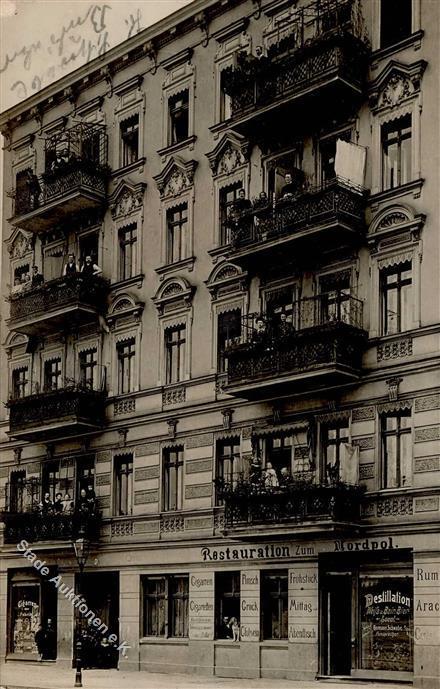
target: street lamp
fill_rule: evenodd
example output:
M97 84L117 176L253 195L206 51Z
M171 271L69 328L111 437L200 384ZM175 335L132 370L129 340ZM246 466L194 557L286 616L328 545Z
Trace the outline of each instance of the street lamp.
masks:
M78 588L78 594L81 595L82 585L82 576L89 555L90 541L85 536L85 531L84 524L81 524L78 533L78 537L72 543L74 549L75 557L77 561L79 569ZM75 626L76 646L76 670L74 687L82 687L82 643L80 637L80 631L81 627L77 617L77 622Z

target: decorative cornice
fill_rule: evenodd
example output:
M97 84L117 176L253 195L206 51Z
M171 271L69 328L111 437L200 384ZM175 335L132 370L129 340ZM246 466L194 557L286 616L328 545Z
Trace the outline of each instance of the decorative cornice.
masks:
M370 106L374 111L396 107L403 101L409 98L420 90L420 83L427 64L426 60L420 60L409 65L400 62L392 59L371 83L369 89Z
M221 43L229 39L238 34L245 32L249 24L249 17L242 17L234 22L225 26L213 33L213 37L217 42Z
M191 306L193 298L196 288L192 285L184 277L178 276L180 277L172 277L162 283L152 300L160 315L162 315L167 304L179 304L183 303L187 309Z
M213 269L208 279L205 283L210 293L215 300L218 296L218 293L220 289L227 287L233 288L235 285L237 291L244 292L248 285L248 273L243 271L233 264L226 261L223 261Z
M123 179L119 182L109 198L111 214L113 219L123 218L142 209L143 205L143 198L145 190L147 186L146 182L141 182L134 184Z
M113 91L116 96L121 96L135 89L139 89L142 84L143 80L143 76L138 74L131 78L114 87Z
M193 186L194 174L198 164L196 160L185 161L181 158L177 156L173 156L169 160L161 172L153 177L156 183L160 194L162 198L177 196L184 191Z
M230 174L236 168L249 162L251 150L251 143L243 136L234 132L228 131L224 135L210 152L206 153L213 175ZM222 158L226 158L223 166L220 170L220 163ZM235 158L232 157L235 151Z
M193 54L193 48L188 47L175 54L165 60L162 61L161 65L166 71L170 71L176 67L182 64L190 62Z

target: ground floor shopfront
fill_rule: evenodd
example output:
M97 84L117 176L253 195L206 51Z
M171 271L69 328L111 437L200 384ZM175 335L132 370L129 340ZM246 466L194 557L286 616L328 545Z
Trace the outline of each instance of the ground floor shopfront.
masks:
M412 534L387 534L317 540L227 540L223 541L152 543L106 550L104 545L91 557L80 587L90 609L126 647L119 655L120 669L213 675L225 677L307 679L325 676L414 681L416 686L439 687L440 605L440 546L438 533ZM43 554L51 573L45 577L15 555L9 559L2 580L2 610L8 611L2 620L2 657L26 659L36 652L31 642L34 626L51 615L57 629L57 664L72 663L75 610L66 592L77 589L73 563L61 554ZM50 580L58 576L66 587L63 592ZM102 663L97 653L94 666Z

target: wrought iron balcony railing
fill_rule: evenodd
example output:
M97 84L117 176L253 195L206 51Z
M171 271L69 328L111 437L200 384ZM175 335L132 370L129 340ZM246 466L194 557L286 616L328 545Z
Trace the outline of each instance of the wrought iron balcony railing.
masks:
M5 526L4 535L4 543L9 544L15 544L24 539L31 544L40 541L70 541L81 536L90 540L97 540L99 536L101 517L99 513L87 513L77 510L70 514L45 514L39 511L19 512L3 512L2 517Z
M71 379L65 379L63 385L54 389L44 389L39 392L26 396L8 400L9 411L10 435L30 439L42 437L47 433L58 435L65 433L80 432L84 430L101 427L104 421L106 389L106 371L104 367L96 367L94 378L77 380Z
M239 215L231 214L230 220L232 253L239 253L241 249L272 242L289 235L304 234L304 230L313 230L322 226L325 230L330 225L346 227L355 234L360 233L365 225L366 193L361 189L340 178L336 178L325 185L298 192L296 196L287 196L279 200L274 204L263 204L257 199L252 209Z
M340 482L328 485L293 478L282 486L265 487L263 480L249 478L230 483L217 480L217 495L223 501L225 508L225 526L230 529L258 525L274 525L286 523L321 522L332 522L355 523L360 520L360 505L364 489L359 486L352 486Z
M85 307L87 311L100 312L104 310L108 288L108 282L100 276L93 276L83 277L80 273L70 277L61 277L46 282L36 287L26 289L9 297L10 305L10 319L9 323L12 329L20 321L27 321L38 319L50 320L53 314L61 309L67 309L71 319L71 310Z
M289 97L297 97L330 84L337 79L354 92L362 92L366 75L368 47L358 0L314 0L308 5L298 9L279 30L279 34L269 47L267 56L253 57L243 52L238 55L236 66L224 74L224 89L232 98L232 120L236 119Z
M228 349L225 354L228 362L226 390L232 391L235 386L254 384L260 381L271 380L281 384L279 378L289 381L289 377L308 373L305 379L308 385L313 385L313 372L320 376L323 372L327 374L355 375L360 372L362 353L366 336L362 326L362 301L343 292L332 292L300 300L292 304L292 322L276 323L267 316L251 315L245 328L246 342Z

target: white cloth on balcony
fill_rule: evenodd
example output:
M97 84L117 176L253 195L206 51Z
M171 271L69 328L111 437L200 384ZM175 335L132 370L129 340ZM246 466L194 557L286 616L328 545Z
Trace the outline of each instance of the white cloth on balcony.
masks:
M338 139L336 143L335 172L336 176L341 178L355 186L364 187L366 156L366 148L353 143Z
M354 446L348 443L343 443L340 449L340 480L344 483L351 485L358 485L359 479L359 446Z

